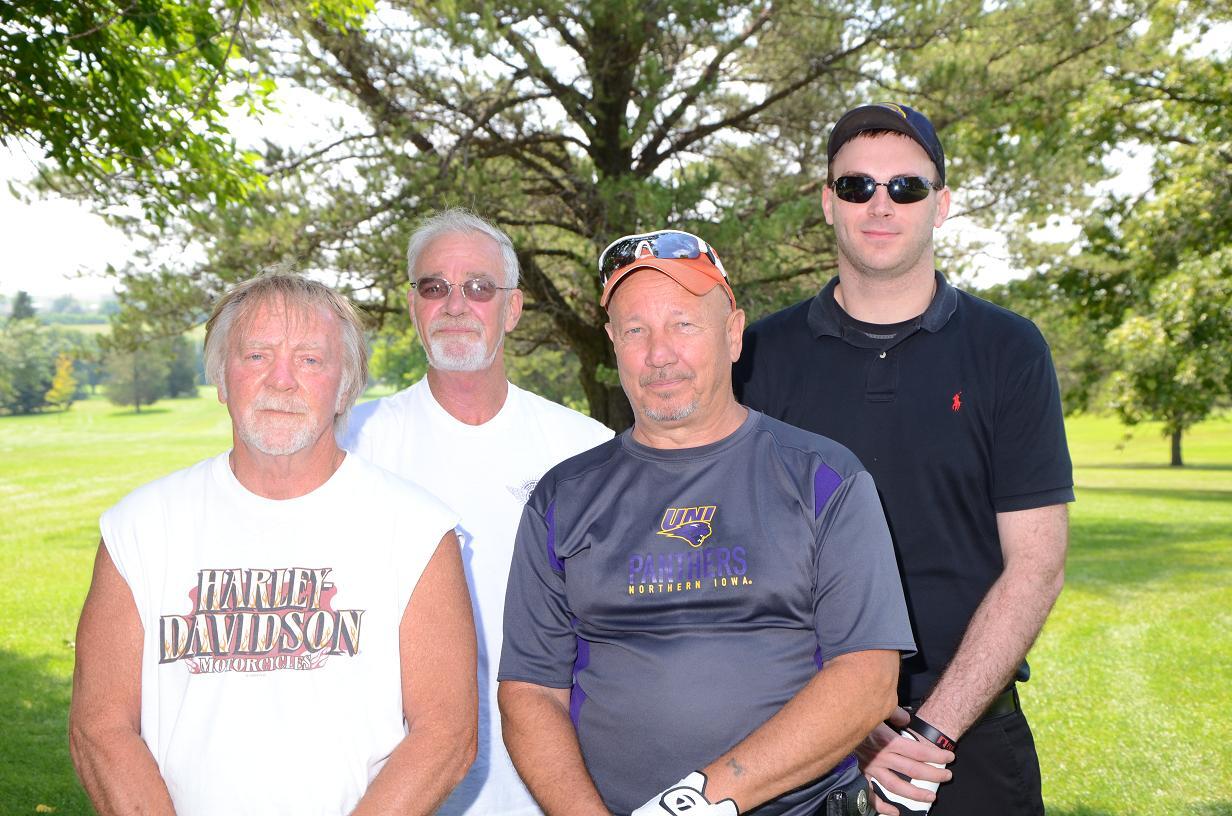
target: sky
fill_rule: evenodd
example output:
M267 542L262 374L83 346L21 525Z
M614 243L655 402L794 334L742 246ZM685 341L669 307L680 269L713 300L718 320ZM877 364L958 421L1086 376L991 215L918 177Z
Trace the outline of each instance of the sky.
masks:
M10 192L11 181L27 181L33 174L31 159L19 150L0 147L0 245L0 293L11 297L19 288L28 291L39 301L70 293L82 301L94 301L111 293L112 283L100 275L109 263L120 265L131 256L134 247L121 231L111 227L84 204L64 199L41 199L25 203Z
M37 304L49 302L60 295L71 294L82 302L95 302L112 296L115 282L104 274L108 264L121 266L133 258L138 247L123 231L111 226L86 203L58 197L39 198L24 190L15 196L11 188L25 184L34 177L36 164L44 157L36 146L21 143L0 146L0 248L0 294L11 296L19 289L31 293ZM238 116L227 124L240 145L259 143L265 137L283 143L329 135L331 124L341 118L348 127L354 123L353 114L342 106L327 105L307 91L296 89L279 90L279 113L261 121Z

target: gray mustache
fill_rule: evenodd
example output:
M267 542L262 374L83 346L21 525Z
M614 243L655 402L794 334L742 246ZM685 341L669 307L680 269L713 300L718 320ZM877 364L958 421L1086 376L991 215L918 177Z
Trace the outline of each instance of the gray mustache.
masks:
M482 333L483 329L483 323L475 319L459 318L441 318L432 322L429 328L429 335L443 329L462 329L474 331Z
M308 407L303 401L292 399L283 400L266 397L255 400L252 405L252 410L268 410L299 414L306 414L308 411Z
M639 384L643 386L648 385L656 381L672 379L681 379L690 380L696 377L693 373L677 372L665 370L659 370L652 374L639 376Z

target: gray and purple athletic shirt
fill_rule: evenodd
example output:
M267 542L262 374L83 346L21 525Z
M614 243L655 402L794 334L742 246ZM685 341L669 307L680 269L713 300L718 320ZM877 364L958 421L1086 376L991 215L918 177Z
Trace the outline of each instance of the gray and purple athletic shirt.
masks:
M850 451L832 441L752 411L738 430L719 442L691 449L654 449L635 442L629 432L553 468L541 479L521 518L507 593L499 678L571 690L571 713L587 768L608 808L625 815L691 771L706 766L770 718L832 658L849 652L879 649L913 652L914 646L889 533L873 481ZM855 776L851 756L831 772L752 811L760 816L799 816L815 813L828 789Z

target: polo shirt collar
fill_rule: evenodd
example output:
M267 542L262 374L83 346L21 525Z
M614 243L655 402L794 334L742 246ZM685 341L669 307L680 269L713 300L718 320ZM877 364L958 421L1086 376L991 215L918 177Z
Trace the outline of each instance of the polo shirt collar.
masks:
M810 303L807 322L815 337L830 336L843 338L842 310L834 297L834 291L840 281L836 274ZM935 333L944 327L956 310L957 302L957 292L939 271L935 271L936 291L929 305L919 319L920 328Z

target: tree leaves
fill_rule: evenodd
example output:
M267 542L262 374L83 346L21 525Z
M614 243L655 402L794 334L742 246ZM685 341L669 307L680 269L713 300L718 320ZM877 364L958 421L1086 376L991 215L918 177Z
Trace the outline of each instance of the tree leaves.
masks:
M1162 419L1165 434L1178 434L1207 417L1220 398L1232 392L1232 245L1208 255L1193 253L1176 270L1153 285L1143 311L1131 311L1121 325L1109 334L1105 346L1117 363L1109 382L1110 405L1125 423L1132 425L1146 419Z
M0 5L0 142L26 138L36 144L52 162L41 176L42 187L108 204L138 196L150 217L163 221L198 200L238 200L261 182L253 167L237 158L233 143L223 124L226 82L243 78L230 62L238 53L239 30L255 4L246 0L103 0L87 3L40 2Z
M156 180L147 192L165 201L150 206L160 240L203 245L208 259L192 276L198 291L214 291L273 262L290 262L343 284L385 325L404 329L402 250L419 216L445 206L470 206L510 231L521 253L530 315L516 339L525 347L569 350L595 417L620 428L632 419L619 387L598 373L615 366L602 326L593 261L606 242L623 233L675 225L704 235L723 255L737 296L754 317L811 293L834 271L833 237L820 215L827 129L844 109L865 101L899 99L926 111L943 131L953 183L962 187L967 208L988 221L1022 225L1083 205L1086 185L1106 174L1099 157L1123 131L1091 101L1117 98L1113 80L1143 67L1132 49L1141 37L1161 42L1176 19L1150 0L1094 4L1077 0L934 0L923 4L898 0L762 0L750 3L686 0L676 2L480 0L300 1L256 7L230 0L219 7L217 45L229 31L247 59L245 103L258 106L272 76L282 88L300 88L350 112L311 144L266 144L256 152L218 162L225 137L211 96L190 130L200 141L146 149L139 172L110 154L91 154L96 179ZM205 7L203 0L148 1L167 28L128 34L133 43L168 36L195 42L176 21ZM165 93L186 111L191 88L210 87L213 51L197 55L192 71L181 66ZM152 119L171 133L179 121ZM1134 23L1156 12L1145 32ZM75 192L91 196L87 180Z

